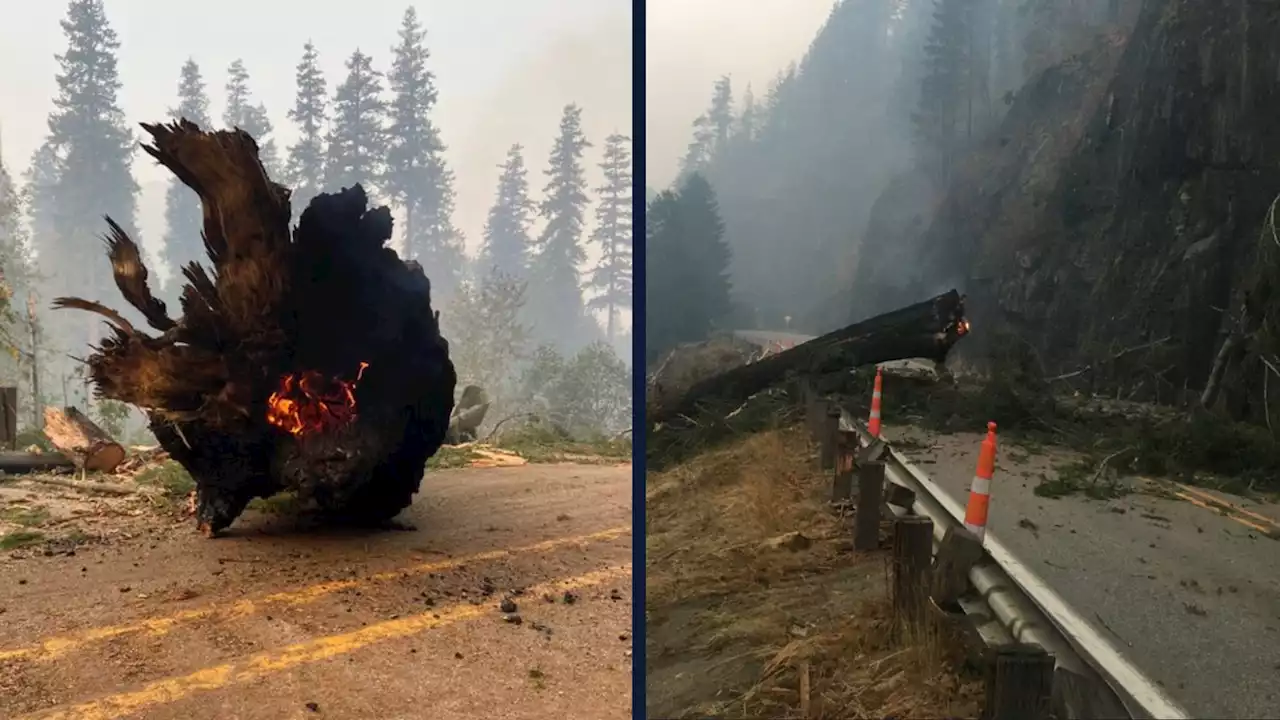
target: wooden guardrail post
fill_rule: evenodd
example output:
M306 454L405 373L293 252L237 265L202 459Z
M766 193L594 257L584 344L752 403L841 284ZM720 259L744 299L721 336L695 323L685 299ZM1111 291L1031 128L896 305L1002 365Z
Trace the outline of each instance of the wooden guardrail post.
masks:
M999 648L992 654L987 668L985 700L982 720L1048 720L1051 705L1055 665L1055 659L1041 647L1034 644L1011 644Z
M906 516L895 519L893 524L892 567L892 599L895 617L909 624L920 623L926 616L925 612L930 583L933 530L933 523L930 518L918 516Z
M821 418L825 415L826 407L826 400L813 392L812 387L810 387L808 402L806 404L806 424L811 438L816 441L820 441L821 435Z
M821 432L819 437L820 445L820 467L824 470L832 470L835 466L839 429L839 423L841 415L840 408L835 403L826 402L825 413L821 418Z
M856 506L854 534L854 548L860 551L871 551L879 548L882 496L885 474L885 464L881 458L858 462L857 472L858 480L858 494Z
M838 434L836 465L833 475L832 496L832 503L841 503L851 499L855 464L855 456L859 446L858 436L856 432L840 430Z

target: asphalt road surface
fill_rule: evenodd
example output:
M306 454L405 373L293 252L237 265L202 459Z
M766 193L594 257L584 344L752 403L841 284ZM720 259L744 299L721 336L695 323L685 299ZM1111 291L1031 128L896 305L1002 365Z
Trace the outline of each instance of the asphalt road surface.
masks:
M205 540L188 520L62 554L0 560L0 718L107 720L118 718L276 720L284 718L403 719L630 718L631 705L631 467L562 464L429 472L416 504L400 516L418 530L370 534L304 531L293 521L267 516L241 518L227 538Z
M1054 458L1001 445L992 486L988 532L995 535L1087 619L1116 641L1117 647L1196 718L1280 718L1280 541L1280 507L1168 483L1105 502L1078 497L1046 498L1033 494L1041 473L1053 470ZM908 436L923 440L928 449L903 452L963 506L974 471L982 434L938 436L912 431ZM902 430L885 426L890 440L904 437Z
M742 331L735 331L735 336L762 347L769 347L776 343L781 344L785 347L793 346L813 339L815 336L782 332L746 330Z

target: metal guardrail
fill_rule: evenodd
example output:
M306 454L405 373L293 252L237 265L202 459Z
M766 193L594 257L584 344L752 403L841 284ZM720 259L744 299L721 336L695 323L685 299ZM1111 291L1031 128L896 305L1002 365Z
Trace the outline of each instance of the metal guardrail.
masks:
M1055 658L1054 704L1073 720L1189 720L1191 716L1117 650L1114 645L1085 620L1033 572L1011 554L998 539L988 532L983 543L984 558L970 570L969 578L976 596L961 600L961 607L979 623L979 631L989 638L993 632L1018 641L1040 645ZM914 492L914 512L933 521L935 550L948 528L962 527L963 508L890 445L885 462L885 479ZM872 441L865 429L847 409L841 408L840 430L857 432L863 447ZM986 609L992 617L986 617L987 630L982 626Z

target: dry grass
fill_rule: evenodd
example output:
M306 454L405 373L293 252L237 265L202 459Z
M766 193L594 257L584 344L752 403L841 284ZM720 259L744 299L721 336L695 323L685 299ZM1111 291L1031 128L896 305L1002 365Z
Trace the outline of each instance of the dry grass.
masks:
M756 434L647 478L647 687L650 717L886 718L976 717L980 686L973 677L961 682L953 671L948 644L938 632L893 628L886 601L886 553L853 554L840 520L824 505L830 484L826 474L814 470L813 452L801 430L794 428ZM772 548L768 541L797 531L813 542L805 549ZM801 674L808 674L808 700L801 698Z

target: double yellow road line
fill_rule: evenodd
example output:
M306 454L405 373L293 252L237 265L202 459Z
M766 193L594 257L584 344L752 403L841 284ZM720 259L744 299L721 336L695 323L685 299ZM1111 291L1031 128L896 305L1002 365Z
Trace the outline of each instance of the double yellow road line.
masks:
M103 697L92 701L26 716L30 720L116 720L148 707L175 702L193 694L256 680L297 666L346 654L376 643L399 638L477 617L491 610L464 602L360 628L351 632L317 638L181 675L151 682L138 689ZM20 648L0 651L0 660L40 661L58 657L96 641L136 633L162 636L182 624L206 618L232 619L256 614L269 607L306 605L338 591L519 555L536 553L622 537L631 532L631 527L618 527L586 535L560 538L518 548L492 551L375 574L363 579L328 582L250 600L241 600L229 606L212 605L122 625L102 627L45 639ZM538 595L565 589L594 587L631 574L630 564L528 587L525 592Z

